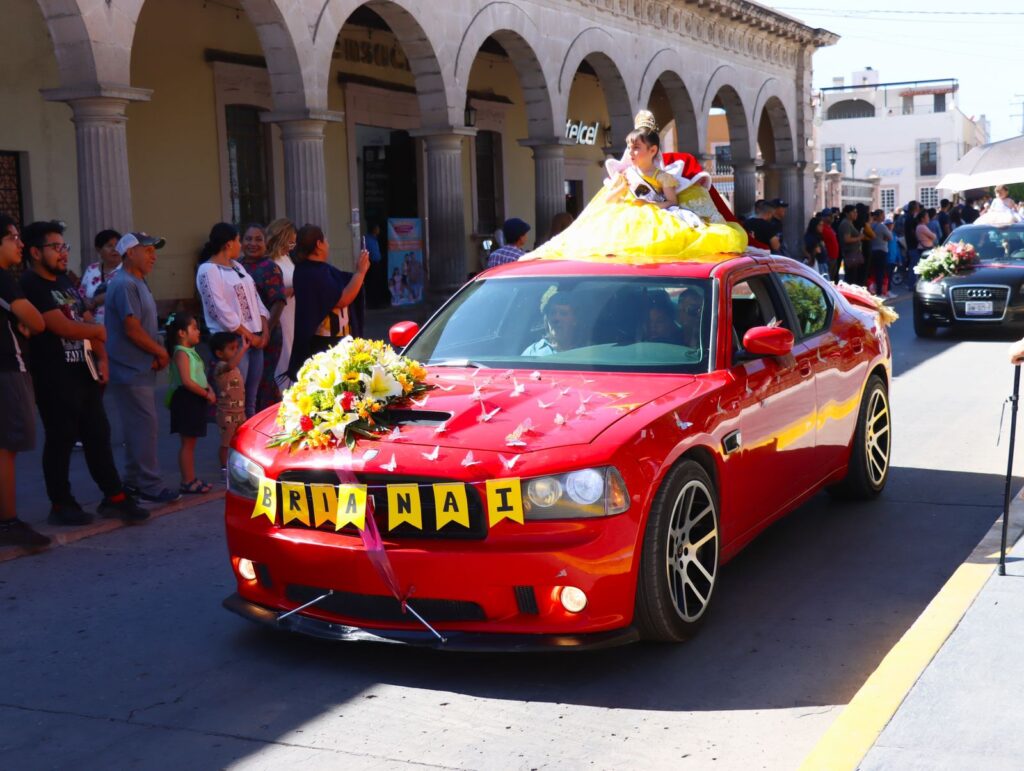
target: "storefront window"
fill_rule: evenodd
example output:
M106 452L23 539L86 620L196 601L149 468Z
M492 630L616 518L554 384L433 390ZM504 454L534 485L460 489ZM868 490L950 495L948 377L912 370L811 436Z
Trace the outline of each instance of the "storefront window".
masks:
M254 222L266 224L270 218L267 141L266 128L259 118L260 108L243 105L227 105L226 110L226 122L231 213L232 220L239 224Z
M501 155L501 134L493 131L479 130L476 136L477 216L479 233L493 233L504 219L502 194L503 186L503 175Z

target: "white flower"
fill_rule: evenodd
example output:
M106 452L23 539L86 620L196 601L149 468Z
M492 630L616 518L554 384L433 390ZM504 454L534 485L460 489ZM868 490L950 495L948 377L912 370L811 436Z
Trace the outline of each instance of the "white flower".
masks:
M384 401L389 398L401 396L403 392L401 384L380 365L376 363L371 369L369 377L365 379L366 396L376 401Z

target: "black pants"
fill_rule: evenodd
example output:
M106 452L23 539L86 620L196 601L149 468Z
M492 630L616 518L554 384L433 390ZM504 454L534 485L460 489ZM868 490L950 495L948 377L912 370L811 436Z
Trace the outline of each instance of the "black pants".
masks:
M82 441L86 461L90 474L104 495L108 497L116 495L122 491L122 483L115 465L111 444L110 426L104 409L101 386L92 379L85 366L73 368L72 372L59 380L34 377L35 395L45 434L43 453L43 470L48 497L53 505L70 504L74 502L69 479L70 459L76 441Z

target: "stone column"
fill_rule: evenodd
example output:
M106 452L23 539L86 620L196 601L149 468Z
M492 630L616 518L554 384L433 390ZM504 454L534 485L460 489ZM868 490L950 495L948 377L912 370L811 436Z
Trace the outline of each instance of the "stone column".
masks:
M565 211L565 146L568 142L556 139L544 140L527 139L518 141L520 145L528 147L532 150L535 169L535 220L533 224L534 243L539 245L548 238L552 218L559 213Z
M467 274L466 242L467 238L464 204L462 157L462 139L476 134L474 129L449 129L443 132L421 130L409 133L424 139L426 152L427 214L426 222L427 236L428 293L433 300L445 300L465 282Z
M783 165L778 168L780 195L789 205L783 224L783 238L788 248L789 256L800 256L802 236L808 220L809 214L804 198L803 175L806 163L800 162L795 164Z
M92 240L99 231L110 227L124 233L134 229L127 147L126 108L130 101L148 101L152 91L125 87L97 87L88 89L55 89L41 92L46 100L66 102L72 108L72 120L75 125L79 214L80 265L82 270L93 258Z
M734 161L733 165L734 179L734 213L741 219L750 215L757 196L757 185L756 164L751 160L746 161Z
M326 231L328 227L327 210L326 169L324 154L325 129L328 122L344 120L341 113L309 110L292 113L282 112L269 112L261 115L261 120L268 123L277 123L280 128L284 155L285 201L286 216L294 222L297 228L307 224L317 225Z

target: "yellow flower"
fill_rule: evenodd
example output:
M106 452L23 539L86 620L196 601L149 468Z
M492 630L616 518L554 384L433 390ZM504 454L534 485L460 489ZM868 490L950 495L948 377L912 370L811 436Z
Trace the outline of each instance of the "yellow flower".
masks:
M314 404L313 397L308 394L302 394L297 401L297 406L302 413L308 415L313 409Z

